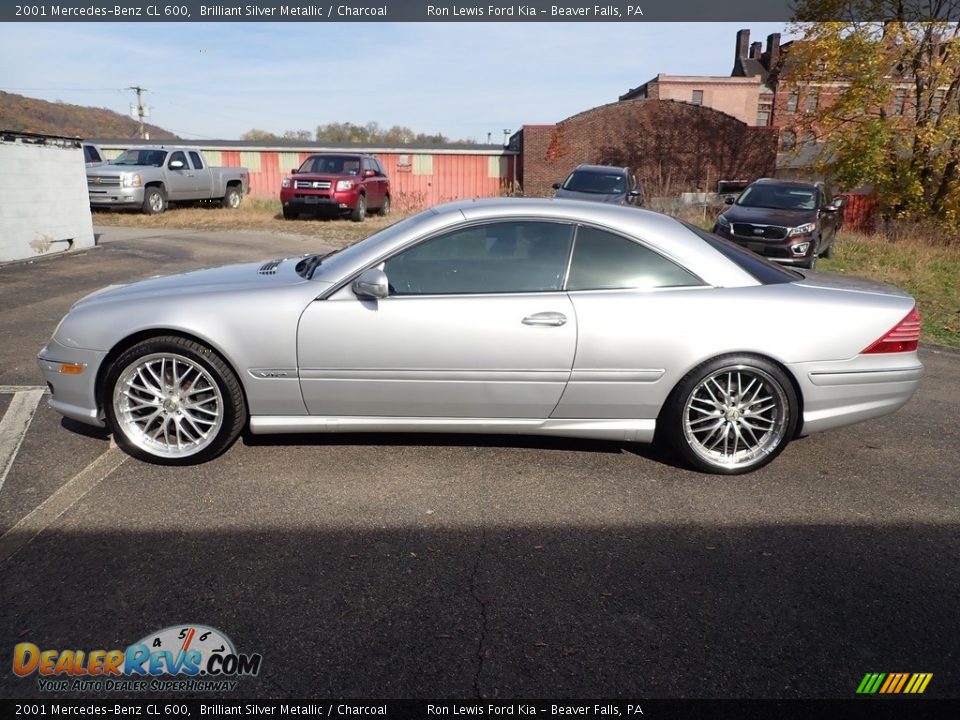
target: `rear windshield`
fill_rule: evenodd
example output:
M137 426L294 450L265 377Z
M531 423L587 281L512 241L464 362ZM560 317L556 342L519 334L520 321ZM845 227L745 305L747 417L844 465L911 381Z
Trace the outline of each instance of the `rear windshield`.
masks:
M687 227L699 236L708 244L749 274L762 284L773 284L794 282L805 278L802 274L771 262L747 249L692 224L681 221Z

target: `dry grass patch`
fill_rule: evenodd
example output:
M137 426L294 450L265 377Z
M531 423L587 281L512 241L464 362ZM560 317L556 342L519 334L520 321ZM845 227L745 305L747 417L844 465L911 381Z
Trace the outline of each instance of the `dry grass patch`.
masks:
M356 223L347 219L307 218L288 220L283 218L279 200L254 199L247 197L239 209L234 210L223 208L215 204L175 207L159 215L148 215L138 212L97 210L93 215L94 224L105 226L184 229L217 231L238 230L275 232L319 239L329 245L346 244L356 241L392 224L403 218L404 214L394 212L386 218L371 214L362 222Z

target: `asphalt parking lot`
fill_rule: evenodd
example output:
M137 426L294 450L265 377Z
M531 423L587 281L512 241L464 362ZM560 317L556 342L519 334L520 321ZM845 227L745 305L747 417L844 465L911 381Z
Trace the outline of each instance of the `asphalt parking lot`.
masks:
M244 652L263 653L263 669L224 698L851 697L866 672L933 672L926 696L960 697L958 588L960 584L960 353L927 346L920 351L928 375L911 403L893 416L795 442L770 466L748 476L724 479L686 471L652 448L584 441L464 436L347 435L246 438L216 461L193 468L161 468L128 459L102 434L63 420L46 406L35 356L73 301L102 285L188 268L316 251L315 243L295 236L102 228L99 247L79 254L0 266L0 624L5 654L19 641L57 649L121 649L154 631L185 622L219 628ZM35 680L14 677L6 655L0 698L41 696Z

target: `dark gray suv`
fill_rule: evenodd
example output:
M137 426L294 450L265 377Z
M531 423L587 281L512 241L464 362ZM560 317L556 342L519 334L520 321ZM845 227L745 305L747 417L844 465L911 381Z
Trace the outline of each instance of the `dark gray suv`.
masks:
M726 199L730 206L717 217L712 231L776 262L808 268L814 268L818 257L830 257L837 232L842 224L842 199L833 199L822 182L804 182L764 178L751 183L736 199Z
M581 164L572 171L563 183L555 183L553 187L557 198L576 199L623 205L642 205L641 196L635 177L628 167Z

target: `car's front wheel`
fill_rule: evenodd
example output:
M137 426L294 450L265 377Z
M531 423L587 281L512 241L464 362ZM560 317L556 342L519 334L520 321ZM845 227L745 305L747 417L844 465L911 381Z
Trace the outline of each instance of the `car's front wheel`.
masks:
M358 196L355 207L351 213L351 219L356 222L362 222L366 216L366 201L365 196L362 194Z
M795 435L798 421L798 403L795 389L782 369L762 357L750 355L730 355L716 358L701 365L686 375L672 393L661 419L667 439L677 452L692 466L705 472L734 475L758 469L775 458Z
M110 366L105 377L103 400L108 422L118 446L130 455L149 462L168 465L187 465L206 461L226 450L236 439L247 420L246 403L237 377L227 363L214 351L200 343L178 336L161 336L142 341L123 352Z

